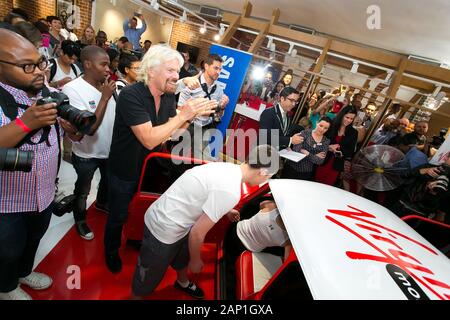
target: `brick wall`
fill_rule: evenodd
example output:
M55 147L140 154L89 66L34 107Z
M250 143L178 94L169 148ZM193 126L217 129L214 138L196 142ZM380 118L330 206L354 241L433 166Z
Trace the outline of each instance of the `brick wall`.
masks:
M13 0L14 7L23 9L27 12L30 17L30 21L33 22L40 18L45 17L49 15L54 15L56 10L55 6L56 0Z
M33 22L40 18L45 18L49 15L56 15L56 0L6 0L2 0L0 6L0 10L10 10L12 6L23 9L29 14L31 22ZM74 31L79 37L86 26L90 24L91 19L92 1L90 0L76 0L75 3L80 9L80 16L81 20L79 29ZM3 9L4 5L6 8L9 2L9 8ZM0 11L2 13L4 11Z
M4 17L10 12L13 7L13 0L1 0L0 3L0 18L3 20Z
M199 67L200 62L205 59L209 52L210 43L205 42L201 40L213 41L213 36L218 32L208 29L206 33L202 35L199 31L200 27L198 26L182 23L178 21L174 21L172 32L170 40L170 45L172 48L176 48L178 42L182 42L200 48L199 55L197 61L197 67Z

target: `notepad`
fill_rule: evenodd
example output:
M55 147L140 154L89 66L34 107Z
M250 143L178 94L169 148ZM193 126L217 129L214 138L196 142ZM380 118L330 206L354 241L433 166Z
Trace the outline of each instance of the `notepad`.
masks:
M299 162L301 160L306 157L306 155L302 153L301 153L286 149L284 149L280 151L279 152L280 157L282 157L295 162Z

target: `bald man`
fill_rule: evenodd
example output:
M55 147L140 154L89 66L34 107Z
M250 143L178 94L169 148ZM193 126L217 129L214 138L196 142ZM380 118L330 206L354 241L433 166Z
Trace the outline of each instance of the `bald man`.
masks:
M19 283L37 290L48 288L52 283L51 278L46 275L32 271L35 255L40 241L47 229L50 221L55 191L55 182L58 167L59 141L58 135L62 132L56 124L57 112L54 103L37 106L35 101L50 92L44 85L44 72L48 65L47 61L30 42L21 36L10 31L0 29L1 44L0 52L0 148L18 148L23 151L31 151L34 155L31 172L11 171L0 171L0 299L11 300L30 300L31 296L20 288ZM63 120L61 124L69 133L74 133L73 127Z
M86 46L81 52L81 61L83 65L84 75L66 84L62 90L69 98L72 106L78 109L95 113L96 120L89 134L85 136L79 135L81 142L72 145L72 163L77 174L74 191L75 198L74 207L74 216L76 229L81 238L85 240L90 240L94 239L94 234L87 224L86 219L86 203L95 171L99 168L101 175L95 205L97 209L106 212L108 211L108 187L106 173L114 123L116 102L112 96L116 87L115 82L109 78L109 71L110 59L106 51L97 46Z

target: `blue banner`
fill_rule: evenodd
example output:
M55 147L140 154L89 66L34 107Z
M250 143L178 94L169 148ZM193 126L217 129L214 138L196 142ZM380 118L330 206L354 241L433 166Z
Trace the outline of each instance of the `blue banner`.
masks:
M240 94L241 88L245 79L247 71L253 56L249 53L232 48L214 44L210 48L210 54L217 54L221 56L223 60L222 70L219 77L217 84L223 88L225 93L229 98L229 102L225 109L221 122L219 123L217 127L222 133L224 138L226 137L226 130L228 127Z

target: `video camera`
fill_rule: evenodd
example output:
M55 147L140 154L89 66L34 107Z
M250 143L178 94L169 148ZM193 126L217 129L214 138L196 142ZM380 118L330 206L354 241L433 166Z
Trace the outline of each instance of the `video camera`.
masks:
M94 113L88 111L80 110L70 105L69 99L65 94L58 92L52 92L49 97L39 99L37 102L37 105L42 105L50 103L56 103L57 113L60 117L68 121L75 126L78 131L84 134L89 134L92 126L96 122L96 117Z
M0 171L16 171L31 172L34 155L33 151L26 151L20 150L16 148L0 148Z

